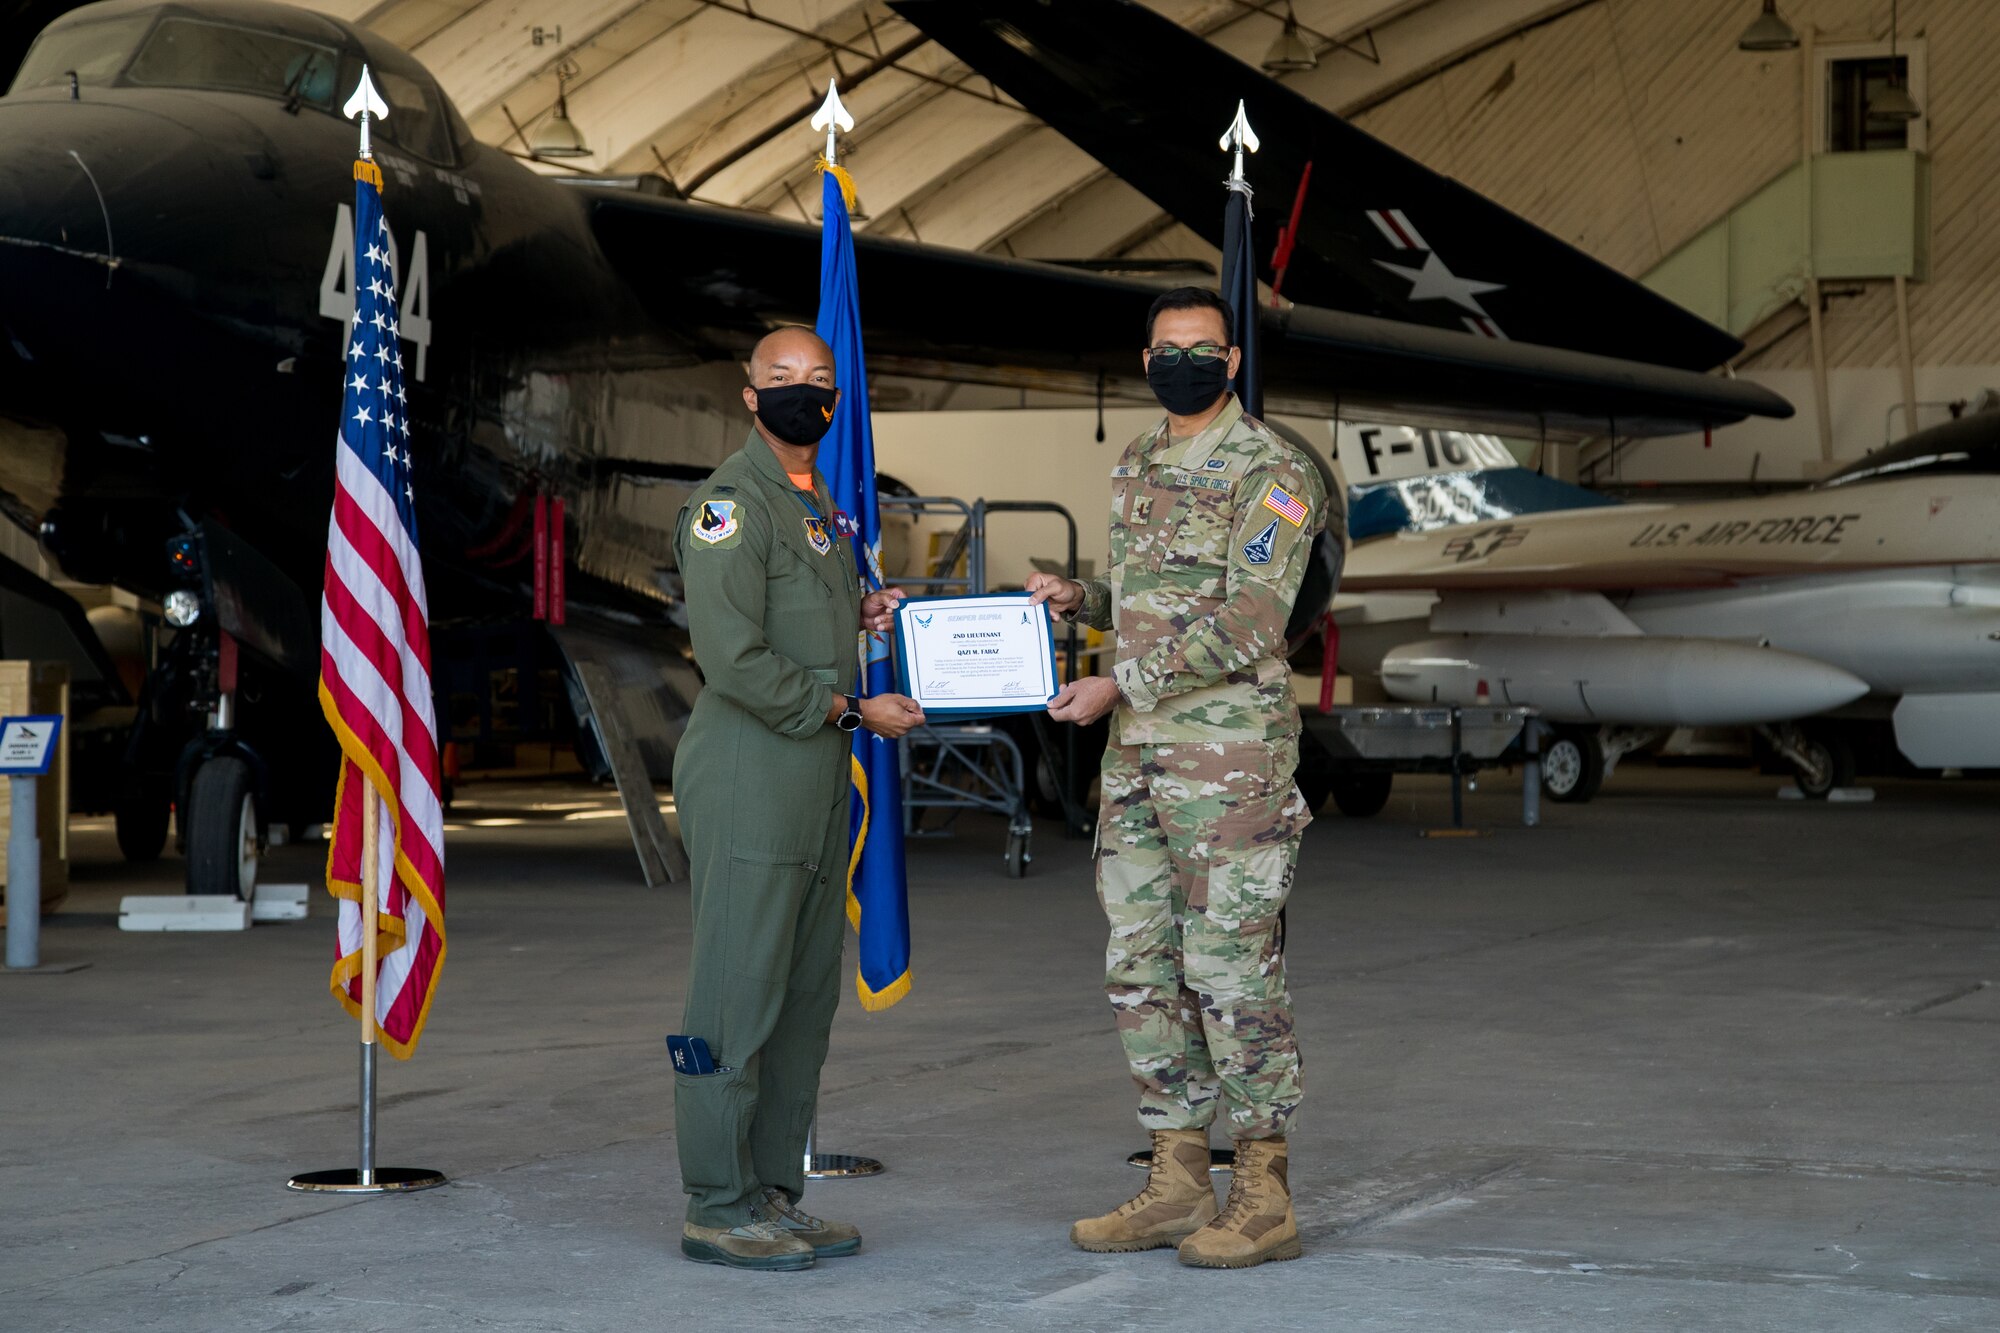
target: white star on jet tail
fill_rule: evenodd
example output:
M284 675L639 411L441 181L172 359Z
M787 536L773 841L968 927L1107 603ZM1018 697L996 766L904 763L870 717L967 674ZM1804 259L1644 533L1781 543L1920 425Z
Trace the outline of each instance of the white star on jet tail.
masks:
M1436 253L1427 253L1422 269L1413 268L1378 259L1374 263L1407 279L1412 285L1409 300L1446 299L1479 316L1488 315L1476 298L1480 294L1504 289L1506 285L1459 277L1450 272Z

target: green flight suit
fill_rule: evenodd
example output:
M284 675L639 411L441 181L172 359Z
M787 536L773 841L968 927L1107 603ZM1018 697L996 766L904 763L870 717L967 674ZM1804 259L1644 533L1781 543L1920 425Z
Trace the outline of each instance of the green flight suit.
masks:
M706 1039L719 1071L702 1077L676 1073L677 1142L690 1223L731 1228L746 1221L763 1185L781 1188L795 1199L803 1192L802 1159L837 1001L849 846L850 736L824 720L835 694L855 692L861 591L850 544L838 533L824 479L816 473L811 510L768 445L753 431L746 445L722 464L681 510L675 536L693 646L705 682L676 755L673 790L690 868L694 931L683 1032Z

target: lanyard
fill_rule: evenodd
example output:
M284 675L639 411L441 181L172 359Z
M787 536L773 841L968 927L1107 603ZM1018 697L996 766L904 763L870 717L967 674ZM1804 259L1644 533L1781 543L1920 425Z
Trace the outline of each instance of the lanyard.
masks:
M802 504L813 518L825 524L825 520L814 503L810 494L795 485L790 485L788 489ZM829 531L833 531L833 525L827 524Z

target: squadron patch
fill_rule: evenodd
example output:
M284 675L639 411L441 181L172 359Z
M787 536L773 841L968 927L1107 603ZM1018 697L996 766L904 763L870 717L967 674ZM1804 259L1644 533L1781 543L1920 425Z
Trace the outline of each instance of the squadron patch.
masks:
M1273 557L1278 527L1278 520L1274 519L1259 534L1241 548L1243 555L1248 563L1254 565L1267 565Z
M707 500L701 504L692 525L693 536L705 543L714 545L734 536L740 529L740 522L736 513L737 501Z
M808 542L819 555L827 555L832 549L833 541L823 520L815 516L808 516L803 519L804 529Z

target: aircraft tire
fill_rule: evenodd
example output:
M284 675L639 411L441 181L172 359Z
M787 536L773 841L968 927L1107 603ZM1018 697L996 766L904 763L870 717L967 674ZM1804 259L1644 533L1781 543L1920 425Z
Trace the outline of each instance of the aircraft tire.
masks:
M207 760L197 770L190 787L186 821L187 892L193 894L232 895L246 902L254 896L259 848L256 800L249 767L243 759L226 755Z
M113 812L117 844L125 860L132 863L150 863L160 856L166 844L172 812L171 801L163 795L151 792L135 792L120 799Z
M1817 775L1802 766L1794 766L1795 781L1801 792L1808 799L1825 800L1833 789L1852 785L1856 774L1856 762L1852 747L1839 735L1828 732L1808 734L1804 744Z
M1605 767L1602 748L1594 729L1558 727L1546 742L1541 759L1543 789L1552 801L1567 803L1586 803L1595 796L1603 782Z
M1393 772L1363 772L1337 779L1332 783L1331 794L1333 802L1343 815L1352 818L1368 818L1379 814L1389 801L1393 784Z

